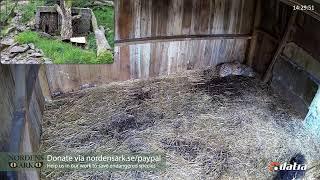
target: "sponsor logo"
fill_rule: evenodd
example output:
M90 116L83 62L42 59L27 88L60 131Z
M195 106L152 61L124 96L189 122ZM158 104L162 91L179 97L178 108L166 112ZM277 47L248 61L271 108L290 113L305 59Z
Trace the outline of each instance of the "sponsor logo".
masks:
M268 167L268 168L270 172L287 171L305 171L306 169L306 165L304 164L299 164L295 162L292 164L287 163L285 162L286 163L275 162L271 162Z
M10 168L14 169L19 168L19 169L24 168L29 168L33 169L36 168L38 169L42 167L43 166L43 162L10 162L9 165Z
M9 162L9 167L12 168L17 168L17 163L13 162Z
M9 159L9 163L8 164L11 169L17 169L28 168L32 168L32 169L36 168L38 169L43 167L44 156L32 155L8 155Z

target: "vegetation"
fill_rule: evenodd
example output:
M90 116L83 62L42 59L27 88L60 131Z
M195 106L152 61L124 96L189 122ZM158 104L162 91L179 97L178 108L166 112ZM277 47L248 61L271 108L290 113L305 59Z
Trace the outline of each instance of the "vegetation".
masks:
M113 54L108 51L101 53L97 56L97 59L96 64L109 64L113 63ZM108 60L110 61L105 61Z
M97 48L96 41L94 33L90 33L87 37L88 45L90 50L85 50L81 48L68 43L39 36L36 32L27 31L19 34L15 37L16 41L22 44L27 43L33 43L39 49L43 50L44 55L51 59L56 64L104 64L113 63L113 56L112 52L107 51L97 56ZM72 7L91 7L97 19L98 26L103 26L106 31L106 37L111 47L114 47L114 11L113 7L105 6L98 7L92 5L94 1L92 0L72 0ZM29 0L29 3L24 3L17 6L15 10L21 13L21 19L19 19L20 22L25 24L29 22L34 19L37 7L38 6L48 5L52 5L56 4L57 0ZM2 7L0 13L1 21L9 15L6 15L10 12L16 1L14 0L2 0L5 1L6 7ZM0 36L5 36L8 32L8 27L2 25ZM66 0L68 4L71 1Z
M114 47L114 7L103 6L101 7L94 7L92 8L95 15L97 19L98 23L99 26L103 26L106 31L106 33L107 39L111 47ZM76 7L87 7L91 5L94 1L95 0L74 0L76 1L72 1L73 6ZM95 43L94 34L89 34L88 39L90 49L96 50L96 45ZM54 5L56 0L44 0L46 1L45 5Z
M97 50L97 46L96 42L95 35L94 33L90 33L88 36L87 41L88 41L88 45L89 49L90 49L96 52Z
M106 32L107 39L111 47L114 47L114 11L113 7L103 6L105 7L95 7L93 10L94 13L97 19L98 23L98 25L100 25L104 26L105 29L107 33Z
M113 56L111 52L107 52L98 57L97 57L95 52L91 50L84 50L78 47L76 47L71 44L59 41L60 40L55 40L44 38L39 36L36 32L27 31L21 33L16 37L16 41L23 44L28 43L32 43L38 48L42 49L45 55L51 59L52 59L54 64L108 64L113 63Z
M30 0L29 3L22 5L18 6L18 12L19 10L22 14L22 17L21 22L23 23L25 23L29 22L32 18L34 18L36 11L37 6L41 6L45 4L44 0Z
M90 5L91 2L92 4L93 0L71 0L71 2L72 2L72 6L77 7L86 7ZM45 0L45 4L48 5L52 5L56 4L57 0ZM69 1L70 1L70 0L67 0Z
M0 6L1 10L0 8L0 24L1 24L5 23L3 22L7 20L9 15L10 15L12 8L16 5L14 4L16 3L11 0L3 0L5 1L0 3L2 3L2 6Z
M8 34L8 30L9 30L8 26L1 26L0 36L1 38Z

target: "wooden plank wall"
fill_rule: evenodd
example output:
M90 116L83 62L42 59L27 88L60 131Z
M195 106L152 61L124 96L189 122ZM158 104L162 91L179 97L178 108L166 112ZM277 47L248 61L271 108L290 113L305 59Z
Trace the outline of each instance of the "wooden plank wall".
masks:
M98 85L105 84L116 81L124 81L130 79L130 62L119 60L112 64L100 65L46 65L46 76L51 94L58 92L65 93L80 89L80 86L86 84L91 84Z
M0 127L0 151L4 152L8 151L11 127L11 123L13 119L15 108L14 109L15 93L15 89L14 70L13 66L5 65L0 65L0 92L2 92L2 98L0 98L0 120L2 125ZM32 92L30 92L31 96L27 103L26 112L26 122L25 126L26 130L24 136L28 136L28 142L31 144L26 144L25 141L21 142L21 147L23 152L32 152L37 150L39 145L40 140L41 126L42 113L44 109L44 101L41 90L40 85L38 79L34 85ZM26 149L26 146L31 147ZM23 139L26 140L26 138Z
M0 151L3 152L8 151L10 135L10 132L11 122L13 118L14 110L14 82L12 74L9 66L1 65L0 63L0 90L2 97L1 99L0 97L0 119L1 123L0 130Z
M293 7L286 4L278 0L273 0L265 1L261 0L261 20L258 26L259 30L265 33L258 33L258 45L255 52L253 66L260 74L264 74L270 63L275 53L281 39L284 34L288 22L292 11ZM315 59L320 62L320 36L319 32L320 28L320 21L314 18L302 11L299 11L297 15L294 26L294 30L290 34L288 39L288 43L293 42L306 51Z
M151 43L118 47L115 48L115 57L116 61L110 65L46 65L46 74L50 91L51 93L60 92L65 93L79 89L81 85L90 84L100 85L116 81L123 81L131 79L147 78L162 75L172 74L180 71L189 70L211 66L224 62L239 61L243 61L245 57L248 40L200 40L202 41L197 41L185 42L187 41L164 43Z
M203 68L225 62L237 61L241 62L245 61L247 49L250 42L250 37L252 32L255 10L256 0L117 0L115 3L115 38L116 42L115 47L115 63L111 65L48 65L46 68L49 87L51 92L67 92L78 89L82 84L103 84L114 81L119 81L138 78L146 78L175 73L181 71ZM208 35L211 36L222 34L236 36L236 38L219 39L209 38L200 39L188 38L188 36ZM162 41L161 38L182 36L187 38L172 41ZM143 38L152 38L160 41L154 42L143 42L135 43L136 40ZM119 44L118 41L131 41L127 45L126 42Z
M196 40L194 41L184 41L166 42L148 43L118 47L117 47L114 52L125 59L129 58L130 66L130 78L142 78L155 77L161 75L167 75L182 71L202 68L216 65L225 62L239 61L244 62L248 40Z
M116 43L115 52L117 55L115 60L125 60L130 62L130 74L131 78L144 78L175 73L182 70L204 68L208 66L214 66L221 63L235 61L244 62L246 57L246 53L250 40L240 37L251 35L252 31L254 18L256 1L251 0L162 0L115 0L116 28ZM215 36L224 35L237 36L236 38L222 39L209 38ZM208 38L200 39L196 36L209 35ZM168 37L179 37L173 41L168 41ZM148 42L148 38L154 40Z
M308 108L318 88L320 67L320 53L319 49L320 45L320 36L319 32L320 28L320 22L302 11L299 11L292 29L284 48L276 60L272 73L272 79L270 83L273 88L280 93L303 117L308 112ZM292 13L293 7L278 0L270 0L268 1L260 0L261 17L259 22L257 25L258 33L257 44L252 62L253 67L259 74L264 75L272 60L286 31L286 27L290 19Z
M252 65L255 70L260 74L263 75L266 71L268 67L271 62L274 55L275 54L280 41L285 32L287 23L288 23L291 14L292 8L283 3L278 0L271 0L267 1L263 0L260 0L261 19L256 28L261 31L258 33L257 44L253 58L254 59Z
M252 30L255 6L255 0L119 0L115 1L116 27L116 40L130 39L148 37L154 37L180 35L216 34L250 34Z

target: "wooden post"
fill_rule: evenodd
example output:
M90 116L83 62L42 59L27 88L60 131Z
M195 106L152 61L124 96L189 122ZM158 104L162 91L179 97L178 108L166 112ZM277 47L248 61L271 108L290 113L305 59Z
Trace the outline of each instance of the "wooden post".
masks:
M24 127L26 115L26 76L25 65L15 65L14 68L15 91L14 108L15 108L12 122L11 126L10 139L9 152L12 153L19 153L21 147L20 147L22 139L24 132ZM18 173L13 171L9 171L8 173L7 171L7 178L10 180L18 179Z
M253 66L254 56L256 49L257 42L258 36L258 32L257 30L260 22L261 6L261 0L257 0L256 4L255 15L255 19L253 25L253 31L252 38L250 42L250 44L248 56L247 61L247 65L251 67Z
M26 99L28 103L31 101L32 96L34 88L35 85L37 80L40 67L40 65L29 65L29 68L27 73L26 84Z
M21 65L15 65L15 73L14 71L15 77L15 97L14 106L15 108L14 115L11 128L10 147L10 152L14 152L18 153L20 149L20 145L21 139L23 132L22 132L24 125L23 127L25 117L26 105L26 74L25 67L27 66Z
M275 53L271 62L265 74L264 75L263 79L263 83L268 83L270 80L272 76L272 71L275 64L279 56L282 52L286 44L294 26L297 15L298 12L294 10L293 11L290 18L288 23L286 29L285 33L281 40L280 44L278 46L276 53Z

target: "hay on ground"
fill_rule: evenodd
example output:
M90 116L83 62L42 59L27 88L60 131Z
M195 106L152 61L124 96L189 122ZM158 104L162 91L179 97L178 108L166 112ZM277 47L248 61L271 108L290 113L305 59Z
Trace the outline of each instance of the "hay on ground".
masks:
M63 99L59 99L47 104L47 109L44 116L44 123L41 151L46 152L54 151L71 152L101 151L106 152L161 152L167 155L167 170L158 172L102 172L82 171L66 172L60 171L42 172L42 177L48 179L112 179L269 179L274 175L268 171L267 166L272 161L288 162L291 157L298 153L304 154L308 167L315 165L320 158L320 146L318 141L302 127L303 117L297 113L277 94L268 87L260 84L258 80L244 77L232 77L222 78L212 77L208 71L195 71L183 74L147 80L137 80L111 84L79 92L72 96ZM308 178L320 178L320 168L314 168L306 173Z

